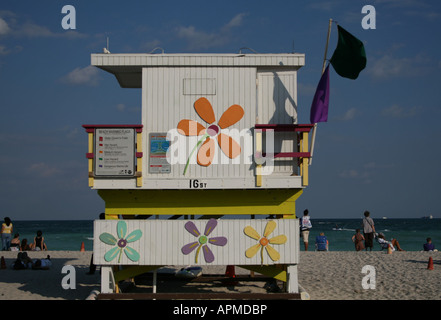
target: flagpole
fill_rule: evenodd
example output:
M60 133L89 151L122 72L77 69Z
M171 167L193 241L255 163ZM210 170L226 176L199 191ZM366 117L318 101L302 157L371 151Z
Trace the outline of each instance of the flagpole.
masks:
M324 56L322 70L321 74L323 75L324 72L326 68L326 64L328 47L331 31L332 23L332 19L329 19L328 31L327 35L327 39L326 43ZM314 150L315 142L317 127L317 123L315 123L314 126L311 139L311 148L310 152L309 165L313 164L312 163L313 154Z

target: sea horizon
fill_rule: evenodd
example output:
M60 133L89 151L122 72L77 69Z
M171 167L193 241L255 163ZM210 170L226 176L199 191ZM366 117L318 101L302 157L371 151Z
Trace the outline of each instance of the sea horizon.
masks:
M74 220L58 219L56 220L13 220L14 233L20 233L20 240L26 239L32 243L38 229L42 231L49 250L80 250L83 243L86 251L93 251L93 222L95 220ZM396 238L399 242L404 250L413 251L421 251L424 243L427 237L431 237L436 248L441 247L441 218L428 219L418 218L391 218L385 219L373 217L376 229L375 231L384 233L387 239ZM356 229L361 228L362 217L358 218L311 218L312 226L309 238L309 250L314 250L315 238L319 233L324 232L328 239L330 244L330 251L351 251L355 249L351 239ZM300 251L304 250L303 240L300 237ZM374 251L380 250L379 244L374 243ZM268 218L264 216L257 216L262 219ZM239 219L243 217L236 217L235 219ZM234 217L230 216L229 218L234 219Z

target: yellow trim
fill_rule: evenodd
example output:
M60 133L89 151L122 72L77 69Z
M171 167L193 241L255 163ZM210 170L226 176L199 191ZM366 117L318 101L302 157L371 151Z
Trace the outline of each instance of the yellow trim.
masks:
M89 174L88 183L89 187L93 187L94 183L93 172L93 159L88 159L88 170ZM88 153L93 153L94 151L94 134L93 132L89 132L88 135Z
M107 214L106 212L105 217L105 219L110 220L118 220L119 218L119 216L114 214Z
M150 271L155 270L161 267L162 266L128 266L130 267L125 267L124 269L114 272L114 275L115 283L117 283L120 281L134 277L141 274L146 273Z
M267 266L247 265L240 265L240 267L251 271L257 272L262 274L276 279L285 282L287 281L287 273L278 266Z
M302 193L304 189L273 189L227 190L147 190L143 189L129 190L122 190L102 189L97 192L105 202L106 208L106 217L110 215L209 215L267 215L271 214L278 215L282 217L295 217L295 202Z
M308 186L309 182L308 171L308 167L309 159L307 158L302 158L302 165L301 163L302 170L303 186ZM309 141L308 140L308 132L303 132L302 135L302 144L301 142L302 151L300 152L308 152Z

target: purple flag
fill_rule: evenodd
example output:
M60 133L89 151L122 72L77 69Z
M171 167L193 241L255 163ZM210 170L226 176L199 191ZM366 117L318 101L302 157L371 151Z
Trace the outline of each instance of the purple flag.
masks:
M313 124L319 122L327 122L328 115L329 97L329 63L321 77L320 81L317 87L311 107L310 118L310 122Z

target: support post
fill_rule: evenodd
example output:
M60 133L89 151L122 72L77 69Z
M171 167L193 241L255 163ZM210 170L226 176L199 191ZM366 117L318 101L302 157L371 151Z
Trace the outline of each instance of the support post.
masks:
M297 265L288 265L287 268L287 280L286 284L287 292L290 293L299 293L298 273L298 270Z
M115 286L116 288L112 267L110 266L101 266L101 293L114 293L115 291Z

